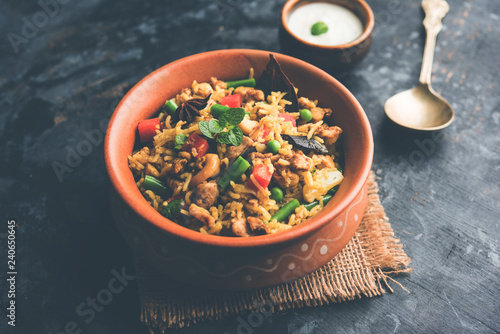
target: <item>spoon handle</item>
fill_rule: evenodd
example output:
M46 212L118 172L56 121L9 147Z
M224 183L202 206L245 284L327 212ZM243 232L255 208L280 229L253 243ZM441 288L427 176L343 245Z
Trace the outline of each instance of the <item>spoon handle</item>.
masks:
M437 34L442 30L442 20L449 10L449 4L444 0L422 0L421 5L425 13L425 17L423 21L423 24L426 30L426 40L421 71L419 80L421 84L430 85L434 51L436 43Z

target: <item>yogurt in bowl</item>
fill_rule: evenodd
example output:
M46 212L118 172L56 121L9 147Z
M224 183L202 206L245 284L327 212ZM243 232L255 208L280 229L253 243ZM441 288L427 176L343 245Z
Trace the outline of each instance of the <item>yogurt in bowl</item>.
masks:
M309 62L325 70L331 74L339 74L350 70L365 58L370 49L375 19L372 10L364 0L321 0L317 1L303 0L289 0L284 4L281 14L281 23L279 33L279 40L282 52Z
M342 6L331 3L320 2L308 3L293 9L289 15L287 22L290 31L298 37L310 43L314 44L330 46L345 44L354 41L363 33L364 27L361 21L353 12ZM318 34L314 32L314 27L322 24L327 30Z

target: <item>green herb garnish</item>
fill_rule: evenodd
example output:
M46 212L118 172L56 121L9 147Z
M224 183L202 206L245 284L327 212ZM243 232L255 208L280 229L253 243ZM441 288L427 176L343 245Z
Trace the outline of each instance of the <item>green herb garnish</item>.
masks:
M177 134L175 138L175 144L176 144L174 148L177 149L181 149L181 148L186 142L188 138L186 135L182 134Z
M220 120L212 119L208 122L208 128L211 133L216 134L221 132L225 129L226 125L226 123L224 120Z
M311 34L315 36L323 34L327 32L329 28L328 27L325 23L320 21L320 22L315 23L311 28Z
M217 137L217 141L222 144L226 144L228 145L232 143L229 140L229 136L228 132L220 132Z
M161 213L163 216L171 220L176 218L179 216L181 209L185 202L181 199L176 199L171 201L170 201L167 206L165 206Z
M200 121L198 124L202 134L211 139L216 139L217 142L224 144L237 146L240 145L243 139L243 134L241 130L238 126L245 117L245 110L242 108L230 108L219 116L220 120L212 119L209 121Z
M209 129L209 122L205 121L200 121L198 124L199 128L202 133L202 134L211 139L214 139L212 132Z
M237 126L243 119L245 116L245 109L241 108L229 108L223 115L222 113L221 119L225 120L228 124L229 125Z
M243 139L243 135L242 130L238 127L234 127L228 131L228 139L231 144L235 146L236 146L240 145Z

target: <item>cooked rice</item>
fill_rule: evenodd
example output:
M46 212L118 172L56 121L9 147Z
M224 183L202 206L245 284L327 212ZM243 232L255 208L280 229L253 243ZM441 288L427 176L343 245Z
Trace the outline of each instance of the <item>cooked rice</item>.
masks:
M205 234L227 235L231 228L233 219L252 217L263 219L267 233L275 233L286 230L304 222L323 208L322 196L333 187L333 183L337 186L342 180L342 174L336 169L327 170L332 174L325 175L327 169L316 168L322 162L316 153L308 155L313 164L314 173L308 171L297 173L299 181L295 186L283 189L284 197L280 204L269 198L271 192L259 184L253 175L244 175L236 182L231 181L230 186L220 193L218 202L207 210L216 222L210 227L204 226L201 222L190 218L189 210L181 209L182 217L178 219L182 225ZM178 105L192 98L205 98L204 94L210 90L212 94L206 106L191 125L183 121L174 122L171 115L161 114L160 120L164 126L161 131L158 129L151 146L146 146L128 157L129 167L136 177L136 184L150 205L160 212L168 204L167 199L143 187L144 177L152 174L163 181L173 177L168 172L175 164L178 153L174 148L176 134L183 134L188 137L193 133L201 134L198 124L199 121L211 118L210 106L219 102L226 96L233 93L234 88L226 89L206 83L193 82L190 88L183 90L173 98ZM306 132L297 130L292 123L279 117L291 103L286 98L286 92L272 92L262 101L243 101L244 108L250 115L249 119L257 124L248 136L254 139L253 147L257 152L266 153L266 142L275 139L282 145L279 151L280 157L274 163L279 164L281 169L276 169L270 159L254 160L252 164L264 163L271 172L278 173L288 185L293 181L285 171L291 164L289 157L293 156L296 150L282 135L304 136L323 144L326 140L318 135L318 128L327 126L322 120L310 125ZM191 171L178 174L175 182L165 182L173 189L173 196L181 195L189 207L196 198L196 188L189 187L197 164L192 162L187 165ZM315 199L320 203L308 212L304 205L299 206L289 218L282 222L270 219L284 204L295 198L301 201ZM224 144L216 143L216 151L221 163L221 172L225 171L230 165L227 153L229 148ZM340 155L332 145L329 150L333 160ZM252 181L258 189L251 189L245 185L247 181ZM287 113L300 122L300 113ZM254 71L252 67L249 72L249 78L253 78ZM269 131L265 138L263 132L266 127ZM317 100L311 102L316 106ZM328 179L329 175L334 179Z

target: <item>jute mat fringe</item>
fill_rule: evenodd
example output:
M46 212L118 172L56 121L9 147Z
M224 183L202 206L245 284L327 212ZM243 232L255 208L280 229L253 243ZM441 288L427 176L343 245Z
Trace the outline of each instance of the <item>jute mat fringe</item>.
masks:
M268 288L239 292L212 291L190 286L166 277L142 261L136 260L136 270L141 301L141 320L148 326L151 333L164 333L170 328L181 328L201 321L214 320L227 316L255 312L275 312L294 308L313 307L366 297L380 296L385 293L385 289L394 292L388 281L401 285L389 276L401 273L409 273L412 269L408 267L410 259L403 250L400 240L395 237L378 195L378 187L373 172L368 179L368 205L359 228L354 237L342 251L326 265L311 274L292 282Z

